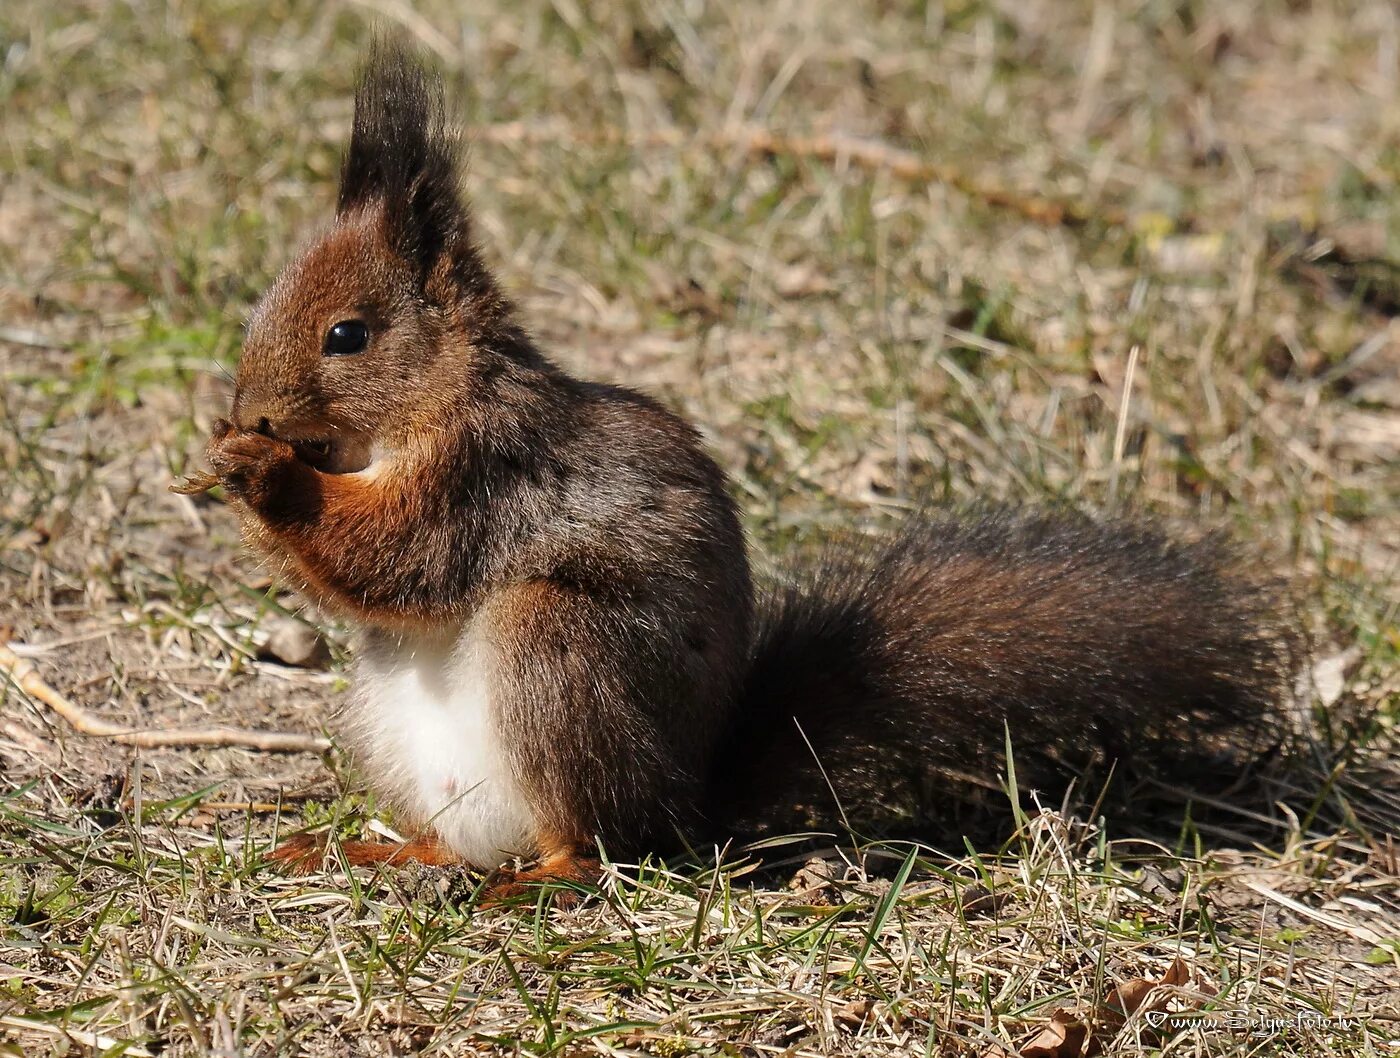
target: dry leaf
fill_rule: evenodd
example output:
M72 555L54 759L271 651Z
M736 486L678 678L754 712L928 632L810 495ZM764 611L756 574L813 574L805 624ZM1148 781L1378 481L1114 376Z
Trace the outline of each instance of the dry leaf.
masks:
M1043 1028L1021 1049L1021 1058L1077 1058L1084 1053L1084 1046L1089 1036L1089 1027L1063 1007L1052 1012L1050 1025Z
M1129 981L1111 991L1098 1011L1098 1023L1114 1033L1126 1022L1127 1018L1136 1013L1156 985L1141 977Z
M1165 990L1148 1002L1155 989L1179 987L1190 980L1190 970L1183 960L1176 957L1158 982L1135 978L1112 990L1100 1006L1093 1012L1094 1028L1092 1034L1088 1025L1063 1008L1052 1013L1050 1025L1042 1029L1021 1050L1022 1058L1078 1058L1102 1053L1105 1045L1126 1023L1134 1014L1164 1010L1171 995Z
M1177 957L1173 961L1159 983L1166 986L1178 987L1189 982L1190 978L1189 968L1181 958Z
M832 1012L833 1021L842 1026L856 1030L862 1027L870 1017L874 1009L875 1003L870 999L859 999L850 1001L842 1005Z
M1171 996L1168 991L1159 992L1150 1004L1145 1002L1155 989L1176 987L1186 984L1190 978L1190 970L1178 956L1172 963L1159 981L1153 982L1143 978L1135 978L1112 990L1096 1012L1098 1031L1094 1034L1099 1037L1115 1035L1134 1014L1164 1010Z
M959 896L959 905L965 916L994 915L1009 898L1009 894L1005 892L994 892L979 882L963 888Z

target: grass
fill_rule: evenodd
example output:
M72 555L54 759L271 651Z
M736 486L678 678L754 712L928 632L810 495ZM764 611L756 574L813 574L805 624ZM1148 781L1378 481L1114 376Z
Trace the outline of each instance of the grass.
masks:
M836 526L886 527L924 500L1055 500L1094 510L1131 503L1192 523L1225 524L1296 585L1301 617L1329 674L1304 708L1310 771L1275 777L1260 817L1179 809L1156 845L1094 817L1089 796L1022 816L1008 799L999 844L931 849L874 843L818 865L779 848L761 874L744 854L618 867L578 911L479 911L470 877L396 870L289 881L259 869L274 832L323 821L355 835L383 820L346 761L221 749L139 752L76 736L7 685L0 693L0 1046L14 1053L920 1054L1012 1054L1051 1025L1056 1008L1097 1016L1113 988L1189 964L1176 1005L1252 1016L1257 1034L1219 1019L1151 1035L1142 1016L1104 1037L1110 1053L1389 1055L1400 1037L1395 724L1400 686L1400 324L1400 21L1386 2L780 3L556 2L392 5L385 10L444 69L473 135L470 184L481 239L545 347L581 373L642 384L699 423L733 479L760 554L806 546ZM226 510L166 493L227 397L242 315L301 238L327 218L370 6L219 0L194 5L7 0L0 15L0 619L58 689L105 716L141 727L218 721L308 731L328 723L344 686L343 629L307 613L336 648L330 671L294 669L257 656L268 630L304 610L241 553ZM932 181L837 155L715 147L738 125L908 152L940 170ZM1034 216L1043 201L1069 204L1072 224Z

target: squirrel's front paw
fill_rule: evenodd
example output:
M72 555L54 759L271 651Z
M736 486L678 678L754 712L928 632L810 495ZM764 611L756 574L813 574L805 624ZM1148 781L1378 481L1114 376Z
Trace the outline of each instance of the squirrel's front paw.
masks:
M206 451L206 458L220 482L230 494L249 503L256 504L266 498L277 474L296 463L295 449L288 442L256 432L237 429L224 419L215 422Z

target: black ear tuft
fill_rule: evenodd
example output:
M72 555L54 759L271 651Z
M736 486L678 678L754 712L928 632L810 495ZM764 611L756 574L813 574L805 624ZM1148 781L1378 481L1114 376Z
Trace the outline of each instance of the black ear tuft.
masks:
M372 45L357 88L351 141L342 169L337 210L341 213L372 203L383 203L390 239L398 252L427 272L445 249L467 239L467 216L459 191L460 138L447 126L441 82L426 73L411 53L399 42L379 38Z

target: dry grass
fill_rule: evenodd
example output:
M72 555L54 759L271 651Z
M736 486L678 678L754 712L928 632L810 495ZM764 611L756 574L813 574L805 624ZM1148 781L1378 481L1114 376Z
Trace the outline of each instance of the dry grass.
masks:
M384 7L448 71L476 134L471 185L482 237L546 346L579 371L641 384L697 419L734 477L755 541L771 554L841 524L883 524L921 500L1058 498L1090 509L1131 502L1188 520L1227 524L1298 584L1303 617L1328 663L1307 731L1314 774L1273 778L1274 806L1164 824L1178 838L1155 847L1059 810L1006 817L999 849L872 847L838 867L753 876L739 859L617 870L599 898L569 912L477 912L468 879L397 871L289 882L258 869L275 828L334 818L347 834L374 824L342 761L225 748L140 750L76 736L8 686L0 699L0 1033L28 1053L301 1053L998 1054L1031 1038L1060 1006L1086 1013L1125 980L1157 980L1178 956L1193 974L1175 1002L1282 1019L1309 1012L1352 1020L1247 1031L1216 1021L1152 1034L1134 1017L1109 1045L1113 1054L1394 1054L1400 1033L1400 807L1396 783L1400 506L1400 19L1388 2L840 3L555 2ZM343 688L341 633L329 625L330 670L301 670L258 658L261 640L288 622L323 625L240 555L226 510L165 492L225 397L242 314L299 237L328 216L358 53L376 4L4 2L0 18L0 623L62 693L115 724L320 728ZM838 143L835 152L749 151L738 144L744 128ZM921 158L927 170L866 165L853 140ZM1043 203L1068 203L1072 224L1054 223Z

